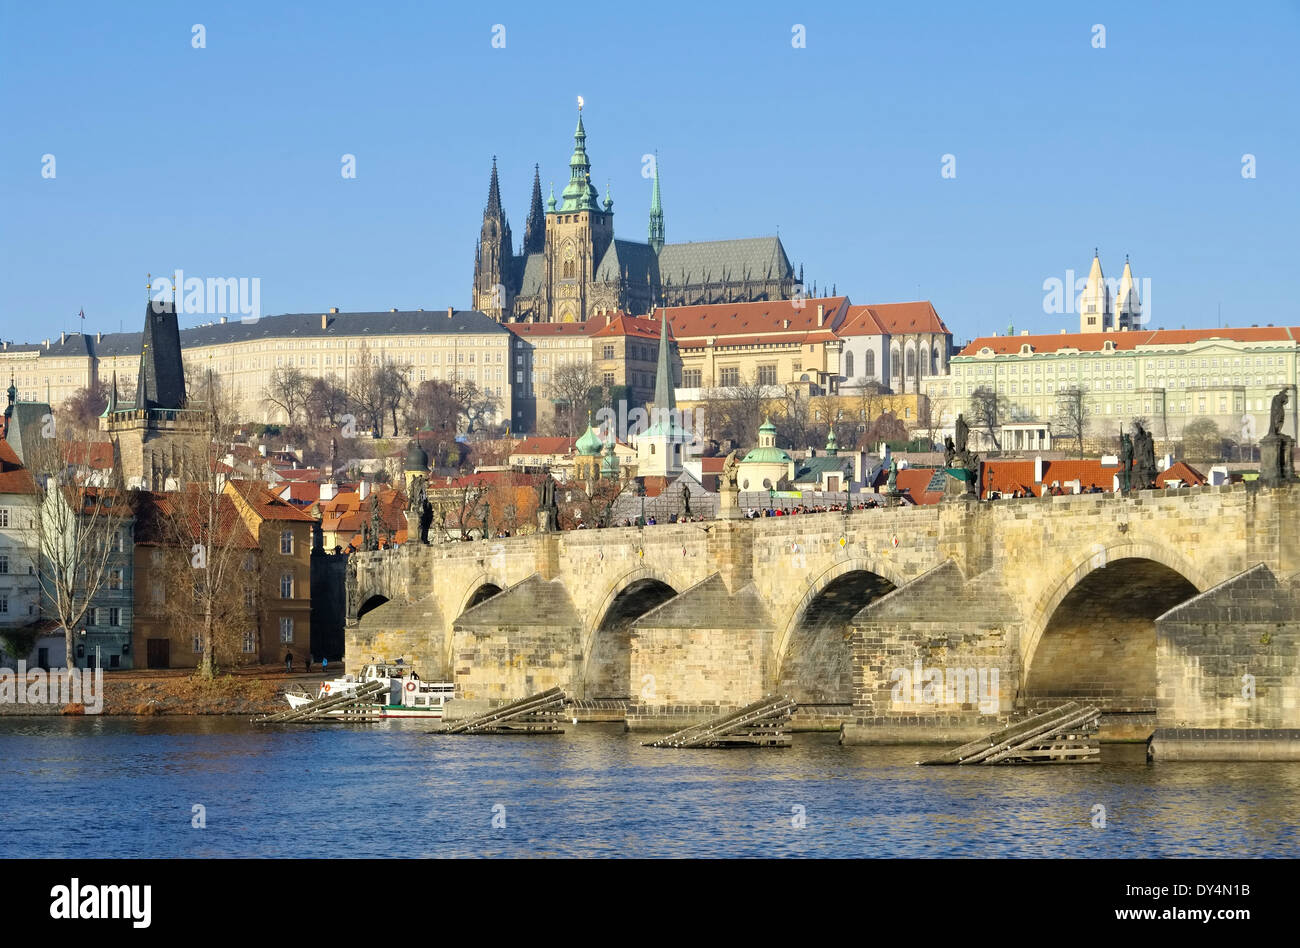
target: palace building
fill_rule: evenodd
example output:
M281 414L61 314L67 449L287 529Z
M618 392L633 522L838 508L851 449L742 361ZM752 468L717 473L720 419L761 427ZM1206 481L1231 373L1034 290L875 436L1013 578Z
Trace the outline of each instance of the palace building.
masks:
M495 158L475 258L471 307L502 321L581 322L613 311L643 316L654 307L789 299L795 295L798 280L778 236L671 244L667 243L658 164L656 159L646 242L615 238L613 198L608 188L602 202L592 182L584 127L580 111L569 168L569 180L557 202L553 187L543 208L540 173L535 166L530 208L518 254L503 206Z

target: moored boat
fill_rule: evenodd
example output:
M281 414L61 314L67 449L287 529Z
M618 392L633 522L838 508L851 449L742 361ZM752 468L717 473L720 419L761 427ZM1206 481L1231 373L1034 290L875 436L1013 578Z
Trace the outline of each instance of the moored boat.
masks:
M381 691L376 701L368 706L382 718L413 718L437 720L442 718L445 703L454 698L454 683L427 681L419 677L414 668L399 661L394 663L376 662L364 665L358 675L350 674L321 683L315 695L304 692L286 692L286 698L291 708L297 709L315 700L346 694L374 681L385 681L388 686L387 691ZM343 717L343 710L328 711L331 716Z

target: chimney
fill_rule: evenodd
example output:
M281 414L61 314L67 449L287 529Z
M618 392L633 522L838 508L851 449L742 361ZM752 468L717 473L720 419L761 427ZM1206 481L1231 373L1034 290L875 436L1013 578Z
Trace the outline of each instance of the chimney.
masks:
M260 444L258 447L258 452L261 457L267 457L267 446L264 444Z
M606 326L610 325L612 318L608 311L605 315L605 324Z
M66 332L61 332L60 337L60 343L63 344L66 340Z
M1034 484L1043 484L1044 466L1042 457L1040 455L1035 457L1034 472Z
M790 323L790 319L782 319L782 329L789 329Z
M452 319L454 315L454 309L452 306L448 306L447 311L447 315L448 319Z
M820 303L817 306L817 326L822 327L824 323L824 305Z
M390 312L393 313L399 312L397 308L393 307L394 308L390 308Z
M328 314L321 314L321 329L324 330L328 328Z
M370 491L370 485L368 481L364 479L360 481L358 488L358 495L360 500L365 500L369 497Z
M98 343L102 342L102 332L97 332L96 337L96 342Z
M338 307L331 307L330 309L330 313L333 314L337 314L340 312L339 311Z
M220 323L222 324L226 324L227 322L228 317L223 315L220 319Z
M48 349L50 348L50 339L46 338L43 342L45 348Z
M320 501L328 501L333 499L336 495L336 485L331 481L326 481L321 483L320 488Z

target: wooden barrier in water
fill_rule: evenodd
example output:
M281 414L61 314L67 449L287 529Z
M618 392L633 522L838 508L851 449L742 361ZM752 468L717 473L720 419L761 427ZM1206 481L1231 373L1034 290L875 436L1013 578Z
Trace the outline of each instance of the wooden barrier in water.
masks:
M565 694L561 688L554 688L507 704L487 712L443 727L432 732L438 734L494 734L527 735L564 734L563 728L558 726L565 718L564 712Z
M649 747L694 748L727 748L745 746L772 747L789 747L793 743L788 728L797 703L787 696L769 696L742 708L706 722L683 729L658 740L643 743Z
M951 750L932 759L917 763L925 765L1076 763L1100 763L1100 749L1096 737L1101 711L1095 707L1069 702L1058 707Z
M381 719L379 711L375 706L378 695L388 689L387 682L373 681L360 686L355 690L319 697L302 706L253 719L253 724L314 723L325 721L340 723L370 723Z

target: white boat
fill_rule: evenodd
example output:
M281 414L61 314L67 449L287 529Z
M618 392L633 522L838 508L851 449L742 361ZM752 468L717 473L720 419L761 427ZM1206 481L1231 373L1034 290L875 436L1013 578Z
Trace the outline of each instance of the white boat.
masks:
M454 682L434 682L421 679L412 667L399 663L376 662L364 665L359 675L347 675L322 683L314 696L305 692L286 692L286 698L291 707L297 709L314 700L349 693L370 682L383 681L388 683L388 692L380 692L377 700L368 706L384 718L442 719L444 704L454 697ZM342 716L341 710L327 713Z

